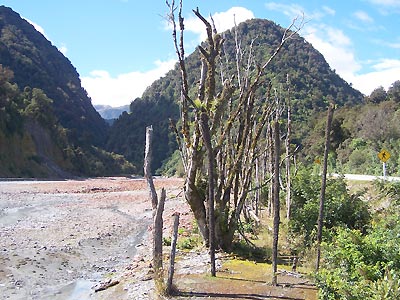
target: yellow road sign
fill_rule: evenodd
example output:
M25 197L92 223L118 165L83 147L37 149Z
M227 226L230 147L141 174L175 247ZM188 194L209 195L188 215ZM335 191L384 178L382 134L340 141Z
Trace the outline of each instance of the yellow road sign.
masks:
M383 149L378 153L378 157L382 162L386 163L384 162L387 162L391 155L390 154L387 150Z

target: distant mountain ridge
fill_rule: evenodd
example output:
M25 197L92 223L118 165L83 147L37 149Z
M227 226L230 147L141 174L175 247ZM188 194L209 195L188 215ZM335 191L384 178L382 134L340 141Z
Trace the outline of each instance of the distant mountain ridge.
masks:
M311 115L326 108L330 98L339 106L350 106L363 102L363 94L354 89L330 68L324 57L303 38L296 34L296 38L289 40L267 70L267 78L272 82L275 89L280 91L280 86L290 80L290 94L293 110L293 117L298 124L302 122L305 124ZM153 163L155 169L159 168L171 155L177 148L174 137L169 128L169 118L179 119L180 77L178 66L147 88L142 97L135 99L130 106L131 114L122 114L112 126L106 149L123 155L136 165L142 165L143 161L144 134L146 126L152 125L157 138L154 138ZM268 20L252 19L237 25L237 36L241 44L241 48L247 56L251 44L254 57L253 69L255 64L266 62L280 42L285 29ZM221 34L225 40L223 48L225 53L224 60L234 62L225 70L229 77L235 74L235 59L236 55L235 34L233 30L229 30ZM191 85L193 94L197 93L197 85L200 75L200 63L198 49L187 57L186 62L188 81Z
M103 119L108 120L116 119L124 112L129 112L129 105L122 106L118 107L113 107L109 105L94 105L94 107L101 116Z

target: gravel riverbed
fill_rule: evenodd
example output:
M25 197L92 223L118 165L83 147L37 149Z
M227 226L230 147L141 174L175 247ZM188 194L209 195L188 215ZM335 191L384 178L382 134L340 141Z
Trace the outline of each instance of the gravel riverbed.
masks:
M99 178L94 179L55 181L0 181L0 294L3 299L115 299L152 299L151 268L150 264L152 213L146 182L142 179L126 178ZM164 214L166 231L171 225L170 217L175 210L188 217L190 211L180 196L182 183L181 179L155 179L156 188L166 187L167 193L167 200ZM94 292L102 283L114 280L120 284L112 291ZM109 293L118 293L113 296Z

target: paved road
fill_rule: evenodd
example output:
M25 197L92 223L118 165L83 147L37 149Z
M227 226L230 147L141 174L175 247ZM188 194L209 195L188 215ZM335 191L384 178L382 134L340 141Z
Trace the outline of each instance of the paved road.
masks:
M395 177L389 176L383 177L385 176L364 175L358 174L344 174L344 177L349 180L366 181L382 180L393 181L400 181L400 177ZM333 174L333 176L341 176L338 174Z

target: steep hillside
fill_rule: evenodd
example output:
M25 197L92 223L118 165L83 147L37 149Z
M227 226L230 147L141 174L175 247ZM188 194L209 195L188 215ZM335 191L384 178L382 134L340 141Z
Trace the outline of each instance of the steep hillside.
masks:
M309 117L315 113L325 109L329 99L334 99L338 106L350 106L363 102L363 95L353 88L336 74L327 63L322 55L300 36L296 36L296 38L289 41L267 70L269 79L273 84L275 89L284 94L280 87L289 79L291 84L290 97L293 107L293 115L298 127L304 126ZM136 165L142 165L145 127L153 124L155 134L162 136L162 140L155 139L154 161L153 168L158 169L164 160L168 158L176 148L173 136L169 136L168 118L179 119L179 109L177 102L180 96L180 76L176 67L164 77L152 84L144 93L142 97L135 100L130 107L131 113L122 115L113 125L107 145L107 149L124 155ZM245 57L250 53L250 44L254 60L251 68L256 68L257 64L261 64L267 60L281 41L285 29L268 20L253 19L238 25L238 38ZM235 63L236 51L234 31L230 30L222 34L225 40L224 45L224 70L226 78L235 75ZM193 93L197 92L196 84L200 76L200 68L199 55L196 51L187 57L187 68L189 79L189 83L193 84ZM225 66L226 61L230 62Z
M31 25L10 9L0 5L0 177L63 177L75 175L84 176L101 176L133 173L135 168L120 155L112 154L103 150L108 128L105 122L93 107L85 91L81 86L79 75L69 60L62 55L52 44Z
M62 126L68 129L70 138L78 143L87 143L99 146L105 142L105 134L107 130L107 125L94 108L86 92L81 86L79 75L69 60L39 32L29 23L11 9L0 5L0 64L14 71L14 80L21 89L27 86L43 90L47 96L53 100L54 111Z

